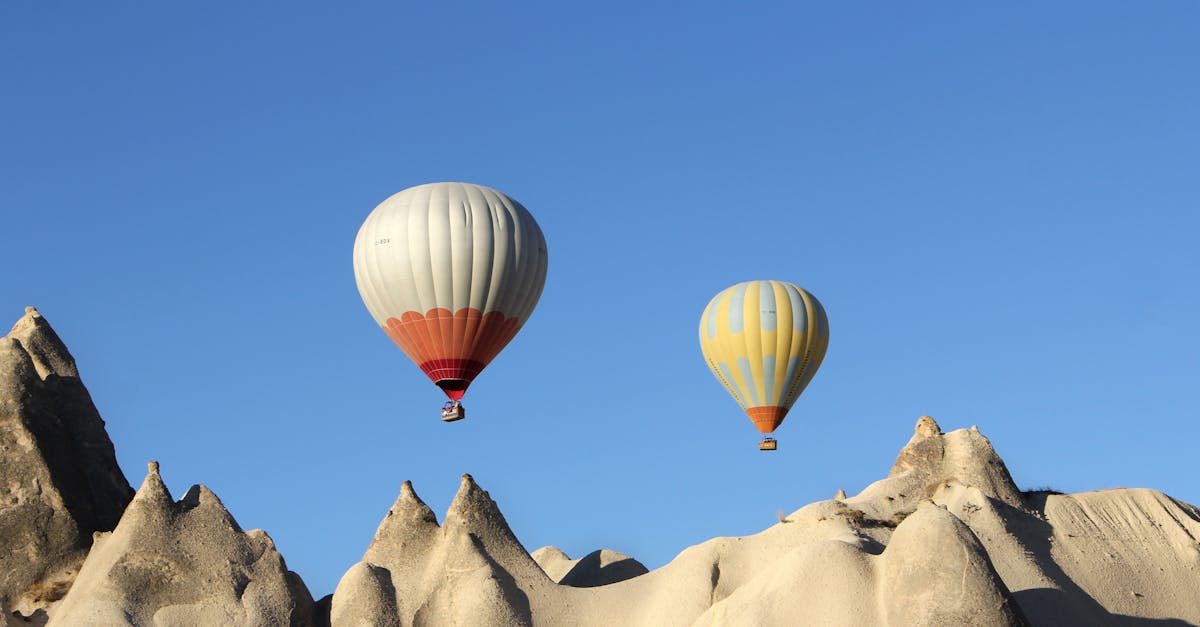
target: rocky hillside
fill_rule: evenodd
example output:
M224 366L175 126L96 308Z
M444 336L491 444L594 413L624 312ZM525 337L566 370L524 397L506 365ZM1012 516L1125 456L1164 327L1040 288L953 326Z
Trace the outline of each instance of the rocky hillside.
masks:
M685 550L668 565L650 572L633 558L602 549L574 560L552 546L528 553L488 494L467 474L442 522L406 482L358 563L345 574L333 595L315 602L262 530L243 531L213 492L196 485L178 502L167 491L154 462L135 496L116 465L113 449L68 352L38 312L30 310L0 343L0 490L0 609L7 624L96 625L791 625L1200 625L1200 510L1150 489L1118 489L1071 495L1020 492L988 440L975 427L944 433L933 419L923 416L886 477L857 494L809 504L752 536L716 538Z

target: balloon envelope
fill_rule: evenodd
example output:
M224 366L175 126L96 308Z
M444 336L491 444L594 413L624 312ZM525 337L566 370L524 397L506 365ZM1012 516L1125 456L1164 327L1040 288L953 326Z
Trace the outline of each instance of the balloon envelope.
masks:
M471 382L514 337L534 309L544 286L548 260L545 238L533 217L521 204L494 189L466 183L434 183L409 188L390 197L373 210L359 230L354 246L354 272L360 295L377 324L451 399L460 400Z
M745 411L761 433L771 433L780 425L790 408L811 380L824 357L828 343L828 323L824 309L814 296L794 284L777 281L752 281L737 284L717 294L702 313L699 331L701 350L712 372Z

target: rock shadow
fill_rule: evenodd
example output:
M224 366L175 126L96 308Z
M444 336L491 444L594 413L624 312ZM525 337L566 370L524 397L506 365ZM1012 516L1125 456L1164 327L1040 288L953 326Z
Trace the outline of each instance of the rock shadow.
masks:
M1028 510L1016 508L995 499L990 499L1007 528L1052 581L1059 585L1062 589L1040 588L1011 592L1031 625L1052 625L1068 627L1091 627L1101 625L1120 627L1195 627L1193 623L1178 619L1153 619L1111 613L1079 586L1060 566L1053 558L1051 549L1054 529L1044 517L1047 498L1054 493L1039 491L1024 494Z
M1042 608L1077 604L1079 599L1073 598L1074 593L1052 588L1039 588L1010 593L1025 612L1027 617L1032 616L1029 625L1058 625L1066 627L1090 627L1102 625L1112 627L1196 627L1194 623L1175 618L1159 619L1130 616L1109 613L1096 603L1095 614L1085 617L1078 617L1075 621L1058 614L1052 621L1037 620L1038 616L1032 608Z
M575 587L596 587L615 583L633 578L649 572L647 568L639 562L629 557L603 564L603 550L596 550L582 558L562 577L559 584Z

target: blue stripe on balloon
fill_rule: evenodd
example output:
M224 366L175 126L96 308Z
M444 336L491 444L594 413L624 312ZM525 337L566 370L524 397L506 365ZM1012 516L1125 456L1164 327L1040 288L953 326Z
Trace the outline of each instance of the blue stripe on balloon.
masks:
M733 286L729 301L729 331L734 334L741 333L744 328L744 301L748 283L743 283Z
M804 390L814 377L817 370L809 366L801 376L795 387L798 392L796 396L798 397L800 392Z
M748 407L747 403L729 369L725 363L721 362L717 362L720 369L730 390L739 404L743 407Z
M764 405L778 405L775 387L776 371L776 357L773 355L767 355L763 357L763 371L765 392Z
M798 289L792 285L785 285L792 308L792 317L793 327L796 332L801 333L806 332L807 326L807 314L803 298Z
M768 332L775 331L777 327L778 314L776 310L775 294L772 283L767 281L758 281L759 297L760 323L762 330Z
M758 399L756 386L754 382L750 365L748 358L744 357L738 357L738 365L745 383L750 395L752 403L747 407L756 407L761 405Z
M819 331L818 335L822 338L827 340L829 331L828 326L828 320L825 312L820 302L813 298L814 304L814 308L817 312L819 328Z
M787 369L784 380L786 385L790 388L795 382L801 360L799 356L793 356L788 361ZM794 401L794 399L784 398L781 403L781 405L790 407L790 401Z
M705 323L707 336L710 340L715 339L717 334L717 307L711 305L706 312L706 319Z
M800 389L805 388L811 381L815 375L816 370L812 368L808 368L804 374L801 378L801 382Z

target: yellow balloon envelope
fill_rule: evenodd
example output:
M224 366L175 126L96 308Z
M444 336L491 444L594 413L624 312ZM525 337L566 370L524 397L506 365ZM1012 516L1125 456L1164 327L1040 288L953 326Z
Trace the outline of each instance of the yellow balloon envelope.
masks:
M812 379L825 356L829 334L827 317L820 302L805 290L791 283L776 281L751 281L737 284L719 293L710 301L701 318L699 332L702 353L715 376L746 412L760 432L771 433L780 425L790 408Z

